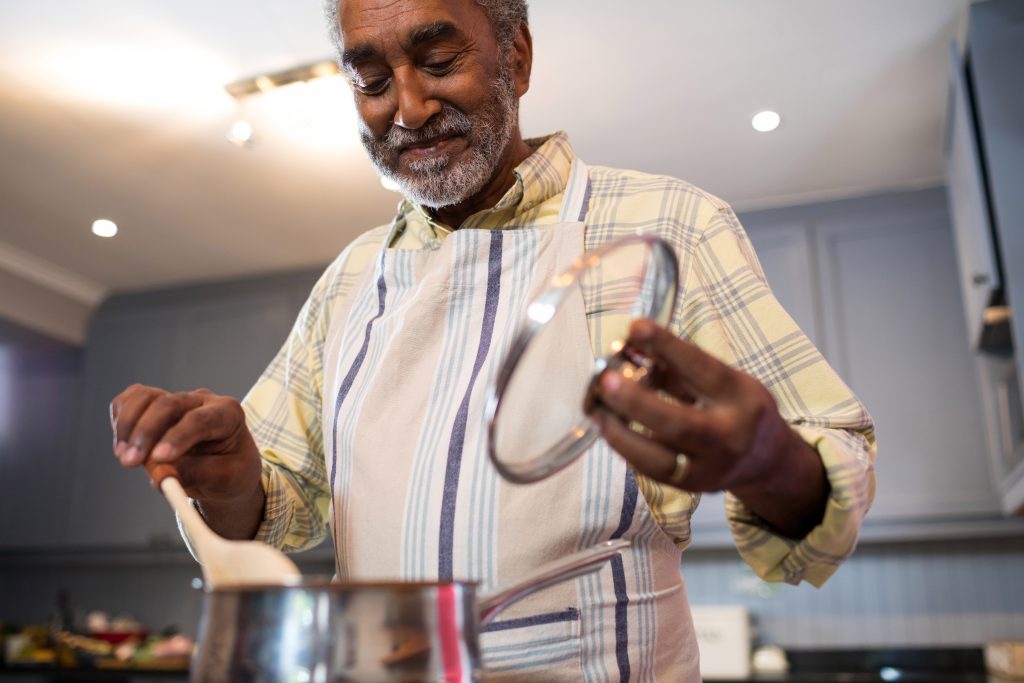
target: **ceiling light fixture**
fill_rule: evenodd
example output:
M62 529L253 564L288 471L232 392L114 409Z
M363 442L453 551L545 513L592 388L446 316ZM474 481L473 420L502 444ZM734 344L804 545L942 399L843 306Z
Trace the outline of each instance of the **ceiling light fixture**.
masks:
M780 115L774 111L767 110L757 113L752 120L752 127L759 132L770 132L775 130L779 125L781 121Z
M261 74L226 84L224 88L238 104L239 114L227 133L227 139L238 147L251 147L254 142L254 128L242 113L246 102L250 96L264 95L288 85L297 86L306 84L311 81L338 75L340 71L337 63L331 60L323 60L272 73ZM299 121L299 127L309 127L310 120L308 114Z
M118 227L114 222L107 219L97 219L92 224L91 230L94 235L105 238L111 238L118 234Z
M239 80L224 86L226 91L236 99L241 99L251 95L268 91L295 83L306 82L319 78L333 76L341 73L337 63L331 60L324 60L302 65L278 72L263 74Z

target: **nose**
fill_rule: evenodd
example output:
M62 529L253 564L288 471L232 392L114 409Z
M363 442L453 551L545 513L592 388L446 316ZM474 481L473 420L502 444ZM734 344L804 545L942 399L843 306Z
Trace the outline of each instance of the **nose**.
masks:
M403 69L394 73L394 83L397 96L397 104L393 119L394 124L403 128L412 129L417 129L424 125L430 118L441 111L441 102L431 91L429 84L425 83L423 77L413 69Z

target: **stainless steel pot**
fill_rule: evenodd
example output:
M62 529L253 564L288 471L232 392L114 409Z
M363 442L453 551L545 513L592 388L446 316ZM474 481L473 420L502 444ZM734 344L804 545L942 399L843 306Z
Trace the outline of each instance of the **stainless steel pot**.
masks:
M211 588L205 595L199 645L191 670L192 683L255 683L428 682L461 683L481 680L483 675L478 638L479 630L508 605L548 586L592 572L630 544L619 539L595 546L543 567L516 584L477 597L476 583L457 581L437 583L367 583L306 580L286 585Z

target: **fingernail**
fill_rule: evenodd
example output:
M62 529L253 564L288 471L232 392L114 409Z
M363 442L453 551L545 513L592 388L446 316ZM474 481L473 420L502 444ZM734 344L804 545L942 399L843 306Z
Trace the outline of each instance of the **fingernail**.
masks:
M622 378L618 373L612 372L606 372L601 379L601 385L603 390L610 393L618 391L621 386Z
M132 446L124 454L121 460L123 465L132 466L140 464L142 460L142 453L138 447Z
M115 446L114 452L117 458L121 458L123 455L128 445L126 441L118 440Z
M165 443L160 443L152 450L151 456L154 461L163 461L169 458L171 454L171 446Z

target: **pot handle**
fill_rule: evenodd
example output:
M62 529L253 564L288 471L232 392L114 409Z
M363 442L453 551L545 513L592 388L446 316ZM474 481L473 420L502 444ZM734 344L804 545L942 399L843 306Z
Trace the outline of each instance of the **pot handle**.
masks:
M525 578L507 587L497 589L481 595L478 605L480 627L488 624L505 608L517 601L550 586L597 571L606 562L630 546L630 541L623 539L617 539L604 542L542 566Z

